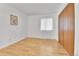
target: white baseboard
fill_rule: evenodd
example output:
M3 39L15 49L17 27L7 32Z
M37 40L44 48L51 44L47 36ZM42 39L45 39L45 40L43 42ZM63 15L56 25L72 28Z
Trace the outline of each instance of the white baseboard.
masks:
M27 37L27 39L47 39L54 40L50 38L46 38L36 37Z

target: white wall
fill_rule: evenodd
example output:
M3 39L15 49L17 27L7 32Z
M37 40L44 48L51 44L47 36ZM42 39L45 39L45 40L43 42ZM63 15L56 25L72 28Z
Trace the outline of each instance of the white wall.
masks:
M4 47L15 42L20 40L21 39L25 38L27 35L27 16L26 16L19 11L10 7L9 8L7 4L0 4L0 48ZM11 26L10 23L10 14L13 14L19 16L19 24L16 26Z
M58 20L56 15L35 15L27 16L19 11L11 7L6 4L0 4L0 48L5 47L18 41L19 41L24 38L28 37L43 38L54 39L58 39ZM54 30L53 30L49 32L44 32L40 31L40 18L45 16L46 18L46 16L51 17L54 19ZM19 24L16 26L14 26L10 25L10 15L13 14L19 16Z
M75 4L75 55L78 55L79 57L79 3L77 4Z
M33 16L29 16L28 19L28 37L42 38L53 39L58 39L58 20L56 15L31 15ZM43 31L45 32L41 31L40 30L40 21L42 17L47 17L45 16L50 17L52 17L54 20L54 30L47 32Z

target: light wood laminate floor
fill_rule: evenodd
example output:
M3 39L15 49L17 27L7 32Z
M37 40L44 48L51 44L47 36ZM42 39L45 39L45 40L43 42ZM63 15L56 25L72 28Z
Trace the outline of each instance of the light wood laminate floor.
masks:
M3 56L68 56L68 54L60 44L54 39L55 40L45 39L39 39L31 38L27 38L29 39L25 39L18 42L5 48L1 49L0 50L0 55Z

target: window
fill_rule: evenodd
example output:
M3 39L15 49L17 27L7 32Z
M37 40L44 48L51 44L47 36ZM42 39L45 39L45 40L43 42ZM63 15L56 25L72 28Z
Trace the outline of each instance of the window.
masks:
M40 30L44 30L48 31L53 30L53 19L51 18L42 18L41 21L41 26Z

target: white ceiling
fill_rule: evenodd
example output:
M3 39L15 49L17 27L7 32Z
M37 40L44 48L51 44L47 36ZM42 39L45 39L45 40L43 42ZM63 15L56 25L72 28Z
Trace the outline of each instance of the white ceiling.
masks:
M28 15L33 15L46 14L57 14L59 12L60 8L61 8L66 4L62 3L12 3L8 4L8 5L17 9Z

